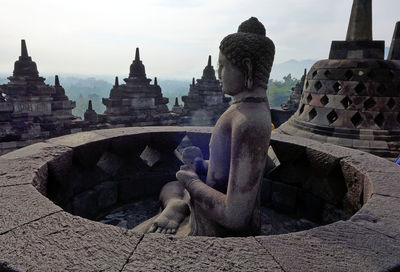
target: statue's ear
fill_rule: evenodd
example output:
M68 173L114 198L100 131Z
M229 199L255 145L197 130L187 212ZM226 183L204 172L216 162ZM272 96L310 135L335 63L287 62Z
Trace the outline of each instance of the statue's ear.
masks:
M242 60L242 64L245 70L245 73L248 78L252 79L252 63L250 59L249 58L245 58Z

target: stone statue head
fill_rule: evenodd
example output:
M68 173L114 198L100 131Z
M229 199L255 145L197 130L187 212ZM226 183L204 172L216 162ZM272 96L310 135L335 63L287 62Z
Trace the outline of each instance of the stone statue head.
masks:
M257 87L261 87L266 89L270 74L275 52L275 47L272 41L266 36L266 32L263 24L259 22L257 18L251 17L240 25L237 33L231 34L227 36L221 41L219 49L220 49L218 75L222 83L224 92L233 96L244 89L251 89Z

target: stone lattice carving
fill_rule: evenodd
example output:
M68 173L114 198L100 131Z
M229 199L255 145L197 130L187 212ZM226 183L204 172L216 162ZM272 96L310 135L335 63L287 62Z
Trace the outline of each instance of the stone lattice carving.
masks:
M329 59L319 61L314 64L307 75L299 108L289 121L282 125L277 131L287 134L307 137L324 142L328 142L358 149L389 158L397 158L400 148L399 134L400 130L400 63L396 58L399 42L398 38L400 30L396 27L390 52L392 52L388 60L383 60L384 50L384 41L372 41L371 0L354 0L346 41L333 41Z

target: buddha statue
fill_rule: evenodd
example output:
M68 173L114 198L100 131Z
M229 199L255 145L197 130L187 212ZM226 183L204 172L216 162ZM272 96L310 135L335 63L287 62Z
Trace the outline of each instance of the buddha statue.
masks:
M182 235L219 236L217 237L257 235L260 231L260 206L259 197L260 185L266 161L271 131L271 121L270 110L266 95L267 84L273 61L275 50L273 42L265 36L265 27L253 17L239 25L238 32L224 38L221 43L218 64L218 76L222 84L223 93L233 96L233 103L221 116L215 126L209 143L210 155L209 160L204 160L199 149L195 147L189 147L183 150L182 156L184 164L176 174L177 180L166 184L161 190L160 197L162 208L159 214L133 229L139 232L153 232ZM206 177L205 182L198 177L205 173Z

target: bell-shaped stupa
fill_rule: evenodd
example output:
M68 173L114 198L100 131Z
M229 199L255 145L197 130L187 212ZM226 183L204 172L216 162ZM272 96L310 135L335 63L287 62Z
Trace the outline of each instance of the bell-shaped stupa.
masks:
M275 132L305 137L324 142L336 144L369 152L387 158L394 158L398 156L400 151L400 78L399 43L399 23L397 23L388 59L384 61L384 41L373 41L372 36L372 0L354 0L347 35L345 41L332 41L329 59L319 61L314 64L307 75L298 111Z

